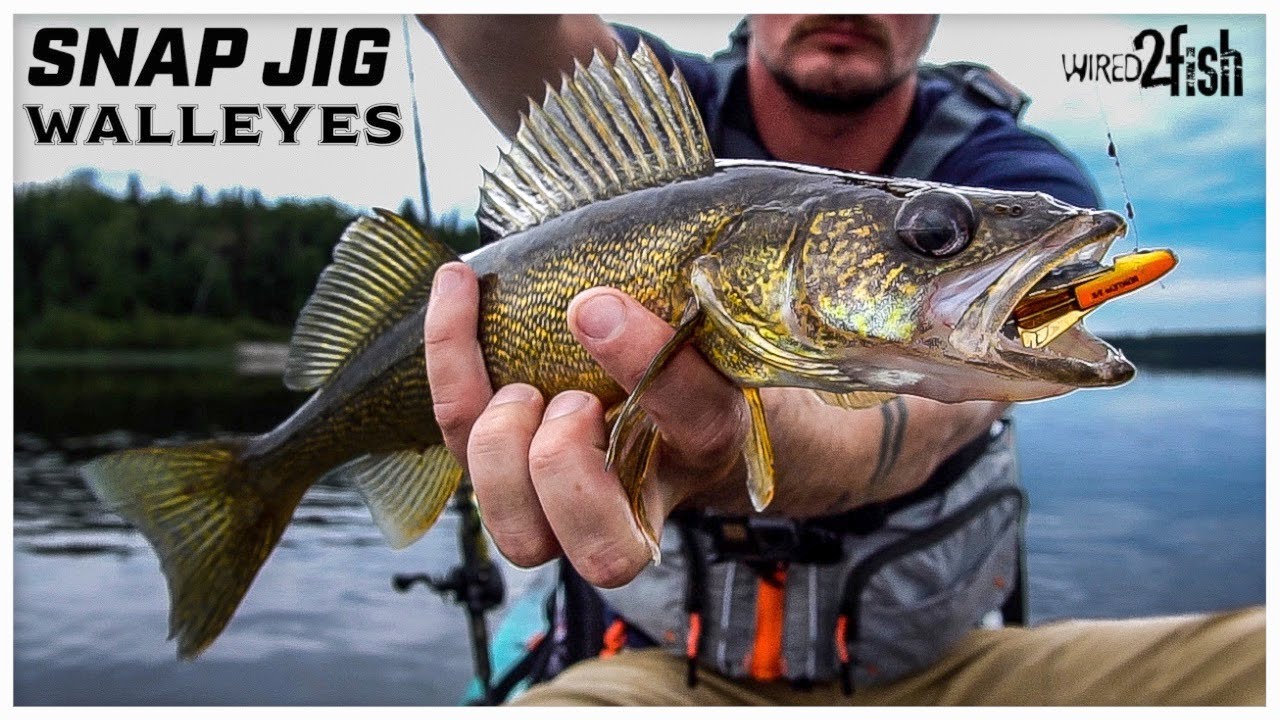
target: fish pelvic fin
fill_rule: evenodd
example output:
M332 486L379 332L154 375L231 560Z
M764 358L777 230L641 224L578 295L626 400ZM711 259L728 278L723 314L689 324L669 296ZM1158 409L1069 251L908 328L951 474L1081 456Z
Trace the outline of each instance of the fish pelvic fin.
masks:
M660 564L661 558L659 539L648 516L643 494L643 489L656 470L661 454L661 436L655 423L643 410L627 415L627 426L621 434L617 463L608 465L618 476L628 503L633 521L650 553L653 564Z
M377 208L374 216L359 217L347 227L333 252L333 262L324 269L313 292L298 317L287 355L284 379L286 387L297 390L315 390L390 326L427 303L434 272L443 264L459 258L454 250L395 213Z
M369 508L376 524L394 549L403 549L417 540L433 525L455 491L463 475L463 469L443 445L436 445L422 451L404 450L391 453L365 456L348 465L348 470L354 474L354 482Z
M134 449L110 454L86 464L80 472L88 485L106 506L137 527L158 555L170 594L169 639L177 638L179 659L194 659L216 639L228 623L262 565L277 544L302 494L264 494L251 476L251 469L238 459L246 441L204 441L183 446Z
M674 334L657 353L616 415L610 435L609 445L606 454L606 468L616 472L628 498L633 517L650 550L654 564L658 564L661 558L657 536L647 518L641 492L645 483L655 470L659 458L661 436L656 426L640 404L640 399L677 351L689 341L703 318L696 299L691 298L685 305Z
M501 153L495 170L484 174L477 220L486 240L497 239L529 228L583 205L637 190L712 173L715 161L698 109L678 68L669 75L651 49L642 42L633 54L619 46L614 61L606 60L598 50L586 68L578 63L572 75L563 76L559 91L548 85L541 105L531 99L509 151Z

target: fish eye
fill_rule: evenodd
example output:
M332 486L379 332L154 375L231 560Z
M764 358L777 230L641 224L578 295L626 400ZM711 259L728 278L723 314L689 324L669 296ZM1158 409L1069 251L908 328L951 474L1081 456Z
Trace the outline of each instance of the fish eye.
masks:
M974 212L968 201L962 195L946 190L929 190L908 198L900 208L895 220L895 230L899 238L907 247L924 256L939 258L951 256L966 248L972 239L976 223Z

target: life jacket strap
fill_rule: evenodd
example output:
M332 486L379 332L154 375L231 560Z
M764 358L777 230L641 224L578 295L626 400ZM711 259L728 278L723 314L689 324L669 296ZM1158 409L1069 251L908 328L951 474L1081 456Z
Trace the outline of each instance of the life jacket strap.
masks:
M599 658L609 658L614 656L626 646L627 638L627 626L625 621L619 617L614 620L607 628L603 634L602 648L599 653Z
M846 696L852 695L853 691L852 672L852 663L847 640L848 634L848 616L842 613L837 618L835 633L835 643L840 666L840 675L842 691Z
M696 611L689 614L686 648L687 669L686 684L690 689L696 687L698 679L698 661L701 637L701 613Z
M754 641L747 665L749 674L753 679L764 682L776 680L784 674L782 653L783 649L783 632L785 616L785 595L787 571L787 563L778 563L771 572L762 572L757 583L756 604L756 621Z

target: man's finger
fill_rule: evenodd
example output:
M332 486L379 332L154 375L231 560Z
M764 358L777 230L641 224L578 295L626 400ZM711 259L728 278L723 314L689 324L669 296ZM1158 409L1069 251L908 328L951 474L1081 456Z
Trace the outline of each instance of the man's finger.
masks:
M499 389L486 409L473 425L468 445L469 470L484 523L502 554L520 567L532 567L556 557L560 550L545 516L530 477L529 464L530 443L541 422L544 408L541 394L530 385L512 384Z
M427 372L436 420L442 431L446 445L460 462L466 463L467 438L473 424L483 411L492 395L492 391L477 337L479 306L478 283L472 270L462 262L446 263L436 272L424 324L424 342Z
M673 356L639 401L660 429L667 444L686 459L701 458L709 465L723 463L727 454L739 450L746 422L745 407L740 390L714 368L691 346L685 346ZM629 391L636 386L653 358L674 333L670 326L627 295L611 288L594 288L578 295L569 305L568 316L572 332L608 374Z
M585 580L600 587L617 587L633 579L651 560L643 537L634 522L617 476L604 470L604 448L606 440L603 410L597 398L585 392L569 391L556 396L548 405L543 421L530 446L529 461L532 481L547 519L567 557Z

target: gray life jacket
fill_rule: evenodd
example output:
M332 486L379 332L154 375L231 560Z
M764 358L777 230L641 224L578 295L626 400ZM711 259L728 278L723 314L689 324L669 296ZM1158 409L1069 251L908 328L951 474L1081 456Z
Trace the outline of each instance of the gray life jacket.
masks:
M759 649L762 588L769 596L768 608L782 608L780 626L768 629L781 646L775 676L799 686L839 679L846 692L904 677L937 661L961 637L981 624L1024 623L1026 610L1023 528L1026 498L1018 480L1011 423L1006 418L946 461L921 488L901 498L835 516L802 522L758 515L738 518L684 512L671 517L661 539L663 560L620 589L592 589L562 558L558 588L547 597L547 615L553 627L518 666L498 683L501 698L523 679L545 680L572 662L617 650L619 641L631 646L660 645L688 659L688 681L693 686L700 665L732 678L760 678ZM920 67L921 75L941 74L951 79L955 89L937 105L889 174L926 179L948 154L965 142L993 107L1019 118L1029 98L984 66L967 63ZM719 95L705 112L704 123L718 156L768 159L756 139L725 118L727 95L746 65L746 22L731 34L731 48L712 57ZM621 626L631 633L620 641L613 632Z
M786 679L797 685L840 679L847 691L904 677L937 661L953 644L1015 598L1005 615L1021 623L1023 578L1020 557L1025 499L1018 480L1011 425L1003 419L945 463L921 489L893 501L826 518L800 522L767 516L725 517L703 513L673 515L661 538L663 560L622 588L599 591L609 607L649 638L689 660L691 683L699 663L731 678ZM780 642L781 650L772 669L756 654ZM778 586L767 606L760 600L771 583Z

